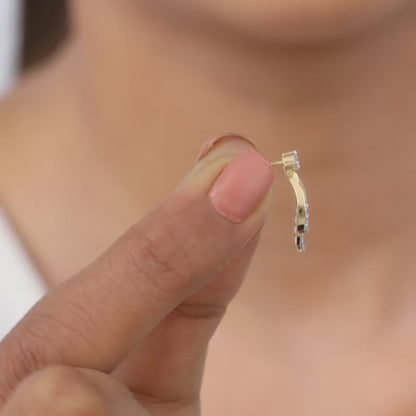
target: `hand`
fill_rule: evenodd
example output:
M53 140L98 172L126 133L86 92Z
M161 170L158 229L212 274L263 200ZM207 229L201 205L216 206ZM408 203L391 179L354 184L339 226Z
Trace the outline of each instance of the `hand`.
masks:
M200 412L199 393L208 343L222 317L229 302L238 289L252 256L265 218L274 175L273 168L258 154L249 142L234 136L226 136L211 146L170 196L129 230L96 261L43 298L0 344L0 416L123 415L196 415Z

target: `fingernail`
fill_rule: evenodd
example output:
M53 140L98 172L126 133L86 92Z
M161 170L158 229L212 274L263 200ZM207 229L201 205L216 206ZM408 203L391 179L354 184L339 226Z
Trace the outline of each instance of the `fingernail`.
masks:
M197 157L196 162L197 162L207 155L216 145L225 141L232 140L242 140L248 143L254 147L257 151L257 147L252 141L245 137L238 134L231 133L227 133L229 134L222 135L218 137L211 139L204 143Z
M248 151L233 160L226 166L213 185L209 193L209 197L216 210L227 219L233 222L238 223L251 213L256 206L267 194L274 180L275 172L271 164L258 153L253 151Z

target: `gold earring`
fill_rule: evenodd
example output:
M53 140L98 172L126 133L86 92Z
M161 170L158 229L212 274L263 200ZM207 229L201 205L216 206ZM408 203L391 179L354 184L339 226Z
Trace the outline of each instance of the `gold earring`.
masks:
M296 248L298 252L304 252L305 250L304 234L309 233L309 206L307 202L305 187L296 172L300 167L297 151L292 151L287 153L283 153L281 161L272 162L271 165L276 166L283 166L284 171L294 190L296 199L296 209L294 225L295 241Z

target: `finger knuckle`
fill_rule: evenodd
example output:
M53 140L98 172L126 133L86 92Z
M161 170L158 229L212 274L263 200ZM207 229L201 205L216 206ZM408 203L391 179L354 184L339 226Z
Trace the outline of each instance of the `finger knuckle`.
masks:
M12 345L18 352L18 354L11 354L12 358L12 365L8 366L13 370L12 379L17 382L27 375L37 370L46 366L49 362L61 363L65 361L65 351L69 350L73 347L79 347L81 343L87 344L87 339L80 328L87 328L90 333L94 331L98 333L93 324L93 319L89 316L87 308L83 307L81 301L72 301L70 297L62 298L61 296L59 312L54 310L53 306L49 305L46 299L42 306L37 308L33 311L28 319L27 324L19 328L19 331L13 339ZM92 347L88 343L87 347Z
M67 416L107 416L109 413L104 399L95 385L86 376L76 369L63 366L50 366L42 369L34 373L27 379L26 384L27 394L24 395L25 404L24 408L31 409L32 414L41 414Z
M175 227L171 226L165 222L162 229L154 225L145 230L141 227L135 226L130 229L125 252L126 254L125 260L133 264L133 269L145 277L139 283L144 284L146 296L155 296L158 302L170 299L173 293L191 288L194 280L193 278L198 272L197 267L193 259L189 245L178 233Z
M21 326L10 340L9 344L6 344L6 352L8 355L7 363L2 370L0 377L1 402L5 402L5 398L11 394L14 389L27 375L32 373L45 366L45 351L49 349L48 338L42 329L39 328L37 320L32 319L29 325L23 328Z

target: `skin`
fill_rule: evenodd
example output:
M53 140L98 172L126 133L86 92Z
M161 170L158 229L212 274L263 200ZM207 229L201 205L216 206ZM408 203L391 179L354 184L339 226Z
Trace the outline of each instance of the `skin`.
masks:
M91 262L127 228L170 192L191 164L202 141L221 132L238 130L254 139L263 154L278 160L280 153L296 148L300 152L303 178L308 191L312 210L308 252L301 257L293 251L292 239L293 196L283 175L277 176L278 197L273 200L259 249L241 290L211 344L203 393L206 414L273 415L409 415L415 412L415 290L413 253L415 198L413 194L416 96L413 86L416 67L416 15L414 1L329 1L299 2L237 1L169 2L73 0L73 34L59 55L27 76L1 106L0 119L2 147L0 169L0 196L49 285L53 288ZM146 364L147 349L139 355L138 368ZM29 380L19 392L33 391ZM88 360L75 367L95 368Z

